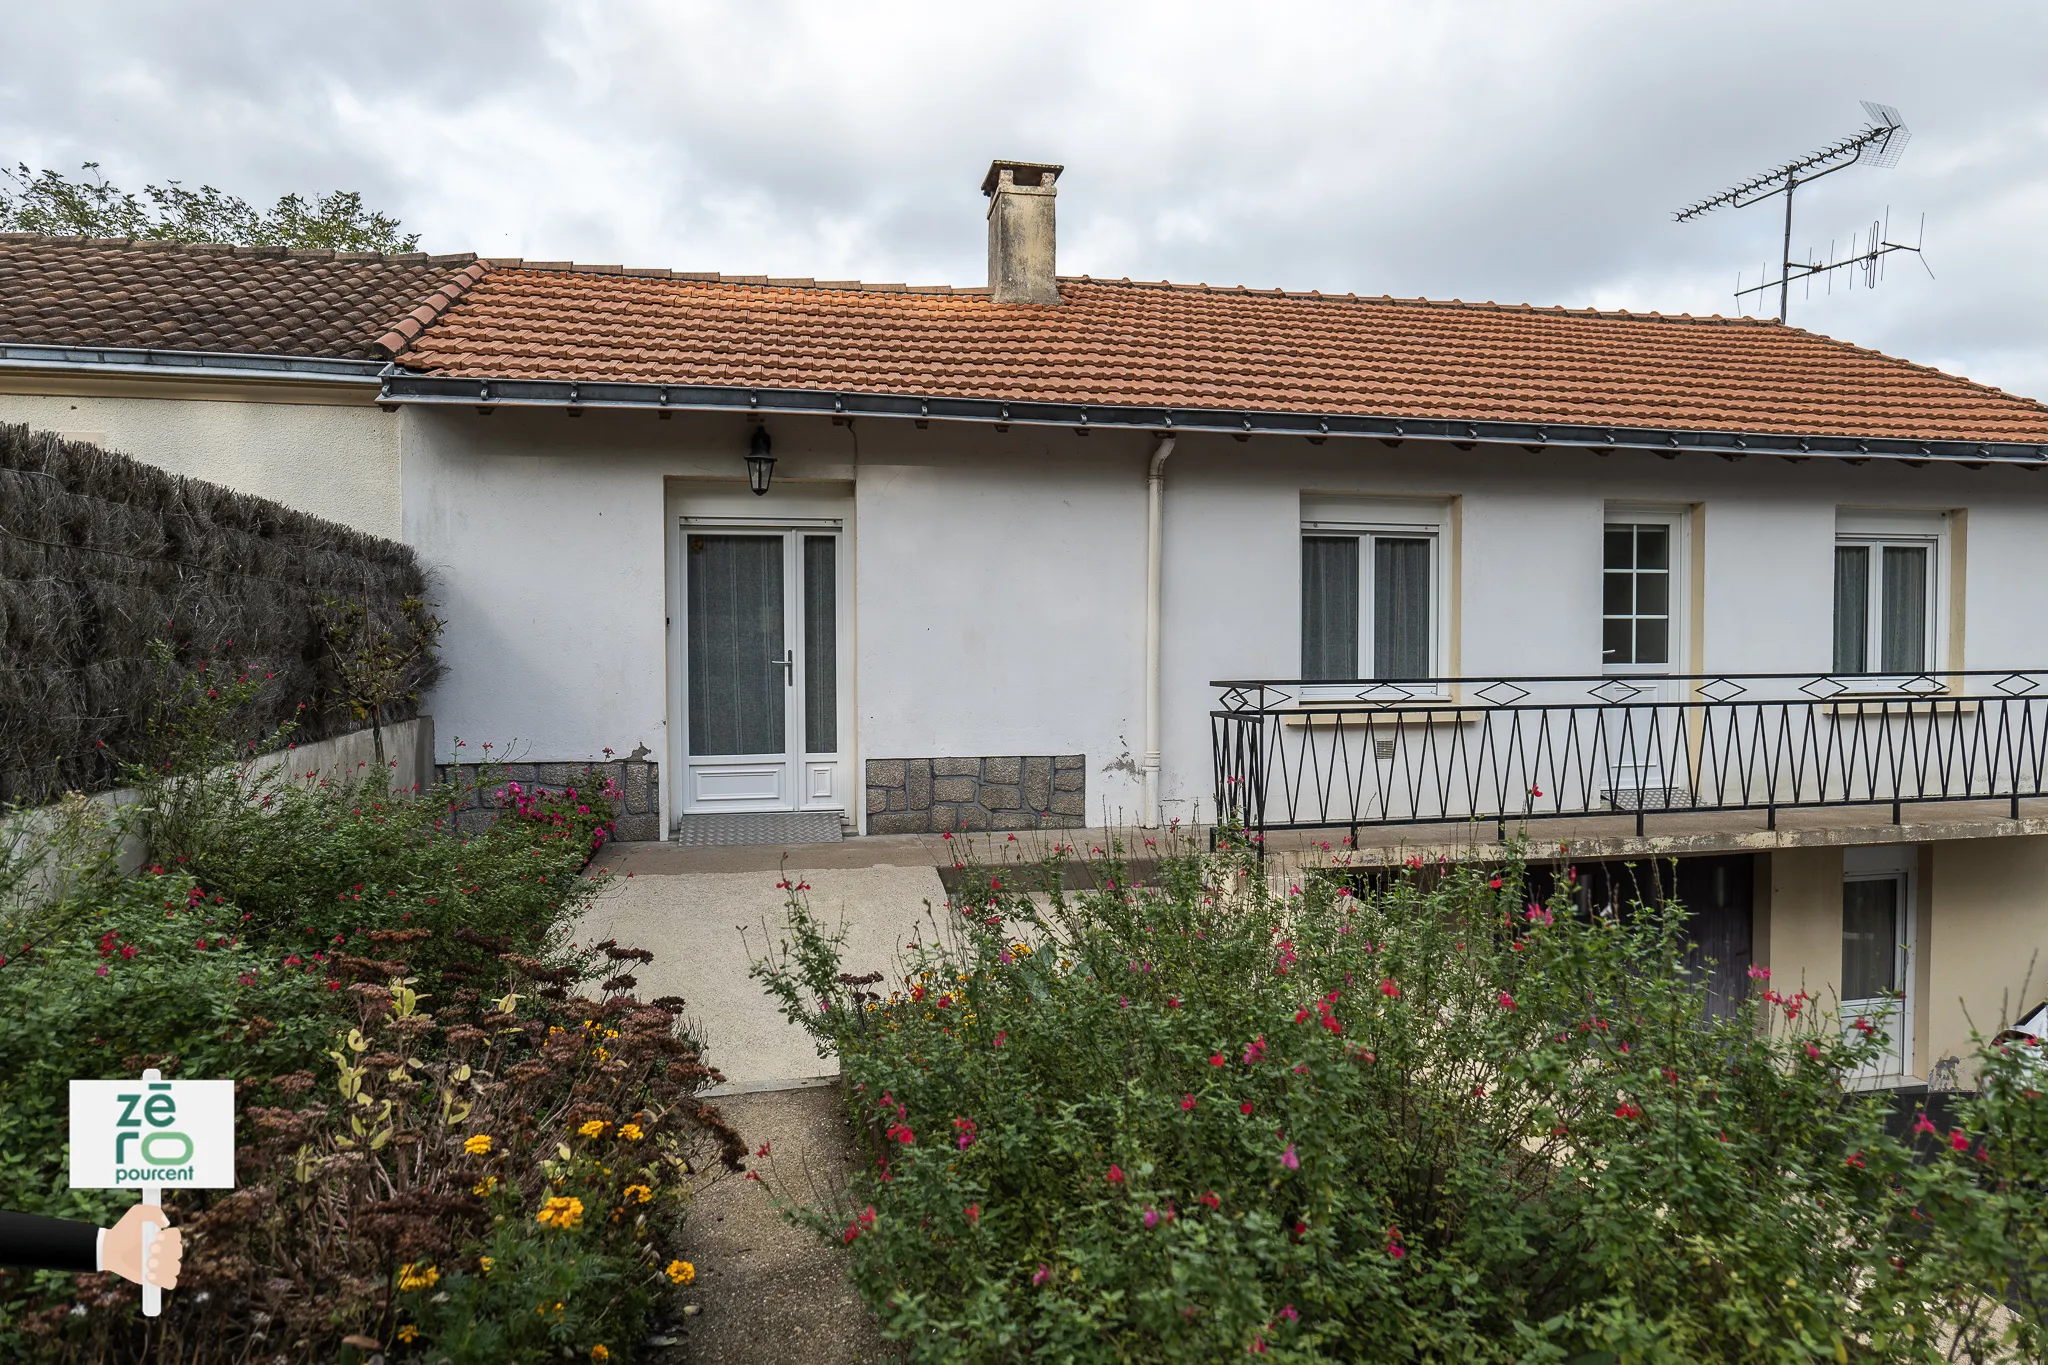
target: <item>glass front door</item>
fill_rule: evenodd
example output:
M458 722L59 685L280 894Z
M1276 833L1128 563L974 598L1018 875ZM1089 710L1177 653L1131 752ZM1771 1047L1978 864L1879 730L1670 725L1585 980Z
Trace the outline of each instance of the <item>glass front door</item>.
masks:
M840 759L839 534L807 529L715 531L683 527L684 674L687 745L684 810L691 812L846 808Z

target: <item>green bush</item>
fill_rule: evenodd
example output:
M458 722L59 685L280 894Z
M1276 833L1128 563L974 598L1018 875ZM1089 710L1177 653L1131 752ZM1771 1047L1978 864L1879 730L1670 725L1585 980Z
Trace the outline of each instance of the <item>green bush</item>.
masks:
M133 1194L68 1190L63 1153L68 1079L133 1076L144 1066L238 1083L238 1189L166 1193L166 1207L188 1237L182 1284L147 1337L133 1287L110 1276L0 1273L0 1358L336 1360L366 1356L458 1362L556 1360L565 1346L629 1361L662 1290L690 1170L739 1159L738 1140L691 1094L712 1078L677 1022L681 1001L637 1002L632 967L653 957L641 949L567 943L577 915L605 883L584 866L609 829L614 795L599 777L573 791L505 789L496 820L474 833L456 827L454 791L394 792L374 769L348 781L294 781L230 759L218 743L241 682L187 701L160 730L165 752L137 770L142 800L116 812L78 797L54 813L21 813L0 851L0 1206L111 1222ZM567 1198L587 1211L571 1225L537 1216ZM126 872L118 853L138 840L148 849L141 869Z
M1886 1101L1852 1094L1844 1081L1882 1047L1884 1020L1847 1028L1803 995L1752 1002L1735 1019L1712 1021L1683 969L1684 917L1676 906L1601 919L1575 913L1568 882L1547 906L1530 903L1521 868L1411 872L1375 891L1326 875L1271 889L1253 859L1168 858L1154 887L1131 888L1117 863L1078 897L1022 867L989 867L949 908L954 934L914 951L896 992L842 974L837 943L793 900L788 943L756 972L839 1062L875 1160L842 1207L806 1215L823 1234L849 1247L853 1280L911 1360L1216 1360L1249 1352L1278 1358L1425 1361L1795 1361L1976 1359L2008 1325L2030 1350L2031 1318L1990 1311L2007 1290L2016 1240L2039 1252L2038 1191L2002 1186L1977 1139L1920 1152L1885 1133ZM1976 1112L2034 1155L2048 1150L2038 1092L2001 1087ZM1987 1208L2026 1230L1986 1232Z

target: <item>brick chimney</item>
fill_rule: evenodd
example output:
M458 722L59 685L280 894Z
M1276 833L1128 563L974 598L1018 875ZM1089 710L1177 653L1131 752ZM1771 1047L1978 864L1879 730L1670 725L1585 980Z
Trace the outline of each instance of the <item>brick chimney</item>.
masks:
M1005 304L1060 304L1055 275L1055 184L1063 166L1001 160L993 161L981 189L991 200L988 212L988 278L995 302Z

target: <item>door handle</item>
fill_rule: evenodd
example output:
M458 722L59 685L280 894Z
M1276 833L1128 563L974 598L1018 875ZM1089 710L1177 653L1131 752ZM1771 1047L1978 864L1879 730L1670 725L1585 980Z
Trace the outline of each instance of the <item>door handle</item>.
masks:
M785 651L785 658L778 660L770 659L770 667L780 667L785 670L785 686L793 686L793 648Z

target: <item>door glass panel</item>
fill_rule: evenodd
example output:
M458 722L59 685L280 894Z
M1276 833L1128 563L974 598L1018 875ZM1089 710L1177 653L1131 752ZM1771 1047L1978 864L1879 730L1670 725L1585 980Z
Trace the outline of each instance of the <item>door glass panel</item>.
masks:
M685 563L687 621L689 742L692 755L775 755L785 750L784 539L780 536L731 536L689 535Z
M1859 674L1867 671L1867 645L1869 590L1869 546L1838 546L1835 552L1835 585L1833 671L1839 674Z
M1927 625L1927 548L1921 547L1884 546L1882 564L1881 671L1888 674L1918 673L1925 668Z
M1302 542L1302 679L1307 680L1349 680L1358 677L1360 604L1360 562L1358 538L1306 536Z
M1843 893L1843 967L1841 999L1866 1001L1898 988L1898 950L1901 940L1899 919L1901 882L1897 878L1846 880Z
M836 538L829 536L805 536L803 540L804 665L806 751L817 755L837 752L836 565Z
M1384 679L1418 679L1430 676L1430 541L1423 539L1380 537L1374 539L1373 593L1374 677Z

